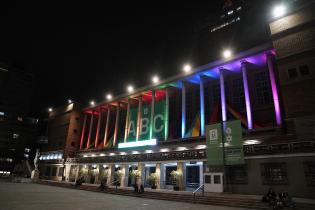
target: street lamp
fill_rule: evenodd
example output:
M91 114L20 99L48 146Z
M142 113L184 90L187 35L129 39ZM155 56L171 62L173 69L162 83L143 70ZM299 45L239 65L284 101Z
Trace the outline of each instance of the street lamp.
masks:
M48 112L52 112L53 110L53 108L49 107L48 110Z
M71 99L68 99L68 103L70 104L73 103Z
M112 99L112 95L111 94L107 94L106 98L109 100L111 100Z
M90 105L93 106L95 105L95 103L92 99L92 101L90 101Z

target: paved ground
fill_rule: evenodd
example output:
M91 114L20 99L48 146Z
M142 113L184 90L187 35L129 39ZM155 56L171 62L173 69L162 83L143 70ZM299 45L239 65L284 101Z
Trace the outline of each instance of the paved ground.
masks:
M240 208L235 208L216 206L203 205L159 200L145 199L126 196L113 195L86 191L49 186L44 185L20 183L10 183L0 182L0 210L41 210L39 209L47 210L79 210L83 209L92 210L139 210L174 210L178 209L183 210L193 209L204 210L243 210Z

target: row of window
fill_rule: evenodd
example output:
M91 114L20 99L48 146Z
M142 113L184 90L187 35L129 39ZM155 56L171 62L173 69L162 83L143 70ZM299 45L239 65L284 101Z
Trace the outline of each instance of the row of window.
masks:
M310 75L310 73L308 65L302 65L300 66L295 68L291 68L287 70L289 80L290 79L295 79L299 77L304 77Z
M265 185L285 185L289 184L289 182L286 163L282 162L280 163L262 163L261 166L261 171L262 183ZM232 166L227 169L228 179L227 179L230 184L247 184L248 182L248 176L246 166ZM315 162L305 162L303 163L304 167L304 172L308 186L315 186Z

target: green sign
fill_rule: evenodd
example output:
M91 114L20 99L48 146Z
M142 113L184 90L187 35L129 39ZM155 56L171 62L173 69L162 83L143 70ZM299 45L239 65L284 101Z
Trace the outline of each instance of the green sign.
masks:
M229 121L222 124L221 123L209 125L206 126L207 155L208 165L214 166L223 165L233 165L244 164L243 146L241 142L242 136L241 122L238 120L233 121ZM222 133L224 136L224 162L223 159L222 135ZM221 131L223 127L223 132Z
M140 124L141 124L139 136L139 141L143 140L147 140L150 139L150 133L151 125L152 127L152 138L164 138L165 130L165 102L164 100L155 103L154 108L153 125L152 125L151 124L151 104L144 104L142 105L141 114L141 119ZM131 108L130 111L128 120L129 124L128 129L128 135L127 142L135 141L136 139L137 127L138 108Z

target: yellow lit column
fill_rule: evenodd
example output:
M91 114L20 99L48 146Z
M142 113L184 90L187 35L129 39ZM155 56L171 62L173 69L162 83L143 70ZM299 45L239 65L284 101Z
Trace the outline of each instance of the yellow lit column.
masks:
M122 175L120 181L121 187L127 187L128 185L128 178L129 172L128 168L129 170L128 164L122 164L120 167L120 168Z
M156 163L156 168L155 172L157 177L157 182L156 183L157 189L160 189L161 187L161 163Z
M185 190L184 176L185 172L185 164L182 162L178 162L177 165L177 172L179 173L178 182L179 190L181 191Z

